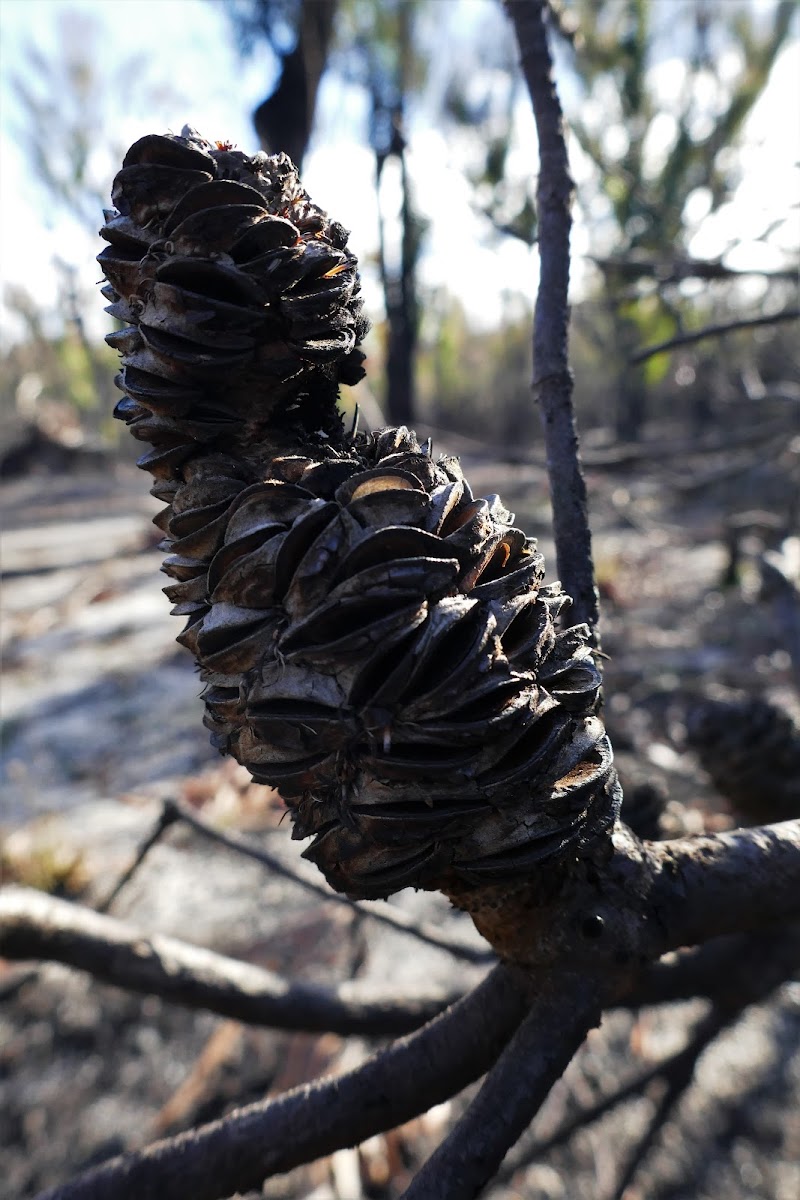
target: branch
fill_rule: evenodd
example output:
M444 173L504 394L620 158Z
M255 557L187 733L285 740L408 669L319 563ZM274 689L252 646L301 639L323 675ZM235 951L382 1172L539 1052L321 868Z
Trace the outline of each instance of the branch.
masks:
M682 966L690 960L705 969L692 977L695 984L703 983L702 993L695 988L665 998L684 999L701 993L712 999L712 1009L698 1024L684 1047L589 1106L578 1110L548 1137L531 1141L516 1161L503 1166L496 1183L509 1183L518 1172L570 1140L576 1132L595 1122L628 1100L644 1094L647 1088L657 1080L666 1085L655 1111L642 1136L631 1153L614 1197L620 1197L628 1186L667 1117L691 1082L695 1066L704 1049L752 1004L762 1002L789 978L800 962L800 926L786 932L770 932L726 938L682 957ZM654 995L645 997L645 1003L657 1003L663 998L658 988ZM671 965L673 973L681 963Z
M536 971L551 969L604 976L615 993L614 1002L626 1003L647 964L674 950L731 934L785 923L800 920L800 818L773 825L736 830L730 833L657 842L641 842L620 822L613 833L613 854L602 868L577 867L568 883L561 877L549 877L541 866L526 890L492 896L492 905L472 905L473 921L490 943L502 947L503 958Z
M486 964L495 960L495 956L485 948L448 936L435 926L428 923L419 923L396 906L380 900L357 902L329 888L321 879L317 869L300 862L291 865L238 834L222 832L211 826L185 805L170 798L164 802L164 807L177 814L177 818L205 837L235 852L251 858L325 900L342 905L363 916L370 918L463 960L479 964Z
M573 601L570 617L573 624L588 623L593 630L598 621L598 596L595 585L585 483L581 468L572 400L573 379L568 364L568 293L570 258L571 203L574 187L570 174L563 130L562 112L552 77L552 64L545 33L543 0L506 0L506 7L515 29L524 74L530 95L538 134L540 167L537 194L540 277L535 309L533 348L533 393L541 408L552 502L558 575Z
M760 930L756 933L731 935L709 941L704 945L652 965L645 970L622 1001L627 1008L675 1002L702 996L718 1003L731 993L738 993L754 973L760 977L770 976L773 986L791 978L800 967L800 926L791 925L774 931Z
M516 1160L504 1166L497 1176L496 1183L507 1184L520 1172L555 1149L569 1142L576 1133L594 1123L627 1101L644 1094L647 1088L657 1080L665 1081L668 1094L677 1087L679 1081L685 1086L690 1081L693 1068L702 1051L738 1014L725 1015L715 1009L692 1032L689 1043L679 1051L658 1062L621 1087L587 1107L580 1109L549 1137L533 1141ZM676 1093L673 1102L680 1098Z
M523 1018L532 1000L523 974L499 964L477 988L421 1030L397 1042L347 1074L298 1087L273 1100L247 1106L222 1119L101 1165L67 1184L39 1195L40 1200L215 1200L262 1186L263 1180L405 1122L460 1090L489 1069Z
M666 1088L643 1132L630 1153L613 1195L613 1200L622 1200L668 1118L692 1083L697 1062L704 1051L722 1032L732 1026L750 1005L763 1002L787 979L787 961L783 954L784 933L760 934L758 944L752 947L752 954L742 961L731 963L732 970L722 979L712 1009L698 1025L686 1047L665 1064L666 1069L661 1072ZM791 930L794 954L787 960L797 966L800 946L800 927Z
M12 960L41 959L61 962L129 991L157 995L190 1008L207 1010L249 1024L295 1030L383 1036L416 1029L456 999L461 992L429 989L426 994L397 995L397 990L376 988L360 983L347 982L328 988L311 984L291 983L268 970L166 936L142 934L125 923L31 889L10 886L0 893L0 955Z
M666 352L682 346L696 343L709 338L723 336L728 333L740 330L772 325L800 318L800 309L789 309L778 313L757 318L743 319L721 324L707 326L702 329L680 335L668 340L644 348L632 356L628 360L631 365L637 365L658 354Z
M730 280L753 276L784 281L794 281L797 277L797 270L791 268L771 270L753 268L740 270L724 266L719 260L700 260L689 258L675 258L670 260L644 259L631 256L623 258L589 256L589 260L605 274L627 282L649 279L654 280L659 286L694 279L709 281Z
M714 938L800 917L800 818L773 825L743 829L708 837L696 837L646 845L647 858L655 870L648 898L661 925L657 935L665 951L695 944Z
M549 974L525 1021L504 1050L461 1120L422 1168L401 1200L426 1200L435 1195L437 1200L467 1200L478 1195L485 1184L494 1176L508 1149L516 1142L570 1062L590 1028L599 1024L603 992L599 980L588 975L555 972Z
M613 1194L613 1200L622 1200L629 1187L674 1108L691 1085L698 1060L710 1044L741 1015L741 1008L734 1011L714 1009L699 1022L686 1047L671 1058L660 1074L667 1085L644 1129L629 1153Z
M102 902L96 906L99 913L108 913L114 902L134 876L142 865L152 849L160 842L166 830L180 818L180 813L175 805L164 803L159 817L149 832L140 843L134 857Z

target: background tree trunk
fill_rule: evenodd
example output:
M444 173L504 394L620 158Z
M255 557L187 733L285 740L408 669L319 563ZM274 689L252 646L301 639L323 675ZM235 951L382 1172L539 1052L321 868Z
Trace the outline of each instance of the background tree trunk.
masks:
M301 0L296 46L282 58L282 70L276 87L272 94L255 109L253 116L254 124L262 148L269 153L286 152L301 169L313 126L318 87L326 65L339 0Z

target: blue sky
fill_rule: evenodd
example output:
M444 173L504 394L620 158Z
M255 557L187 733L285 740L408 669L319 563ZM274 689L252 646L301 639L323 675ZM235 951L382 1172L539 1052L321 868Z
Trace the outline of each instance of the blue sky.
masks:
M79 265L83 287L91 288L98 277L93 258L98 248L93 233L47 213L41 190L34 184L19 137L20 110L12 85L13 74L23 66L25 46L32 42L47 56L69 43L92 44L92 60L103 84L101 124L122 147L148 131L178 130L187 121L211 138L228 138L246 150L257 149L249 114L266 93L276 67L267 49L242 61L219 0L0 0L0 257L3 285L23 284L44 308L53 301L53 252ZM506 296L532 296L536 281L535 255L513 240L489 245L485 222L474 212L460 147L422 120L413 130L410 157L418 207L432 222L421 278L428 286L444 286L460 296L471 318L485 325L500 321ZM748 228L757 232L799 198L793 164L800 150L800 45L797 41L782 54L769 88L747 125L744 179L735 205L702 226L694 247L697 254L716 254ZM363 104L356 89L330 79L323 88L324 138L317 138L304 170L304 182L314 198L353 231L351 243L364 263L367 305L377 312L381 303L377 281L367 262L377 243L373 159L363 140ZM666 106L680 84L683 67L680 55L667 51L655 69ZM466 26L481 18L492 0L438 0ZM527 148L517 152L514 168L524 174L533 145L532 122L522 96L519 119ZM578 220L574 277L579 291L586 278L579 256L599 248L590 243L590 231ZM775 253L745 240L735 265L772 265ZM100 183L109 184L116 166L107 149L100 145L91 163ZM146 67L136 72L125 69L135 55L143 56ZM658 0L661 13L670 12L681 0ZM577 155L573 164L579 178L586 168ZM97 330L103 329L101 303L97 300ZM772 0L757 0L756 7L768 11ZM6 333L15 333L4 311ZM790 236L798 240L800 217ZM697 216L702 218L702 196L697 201Z

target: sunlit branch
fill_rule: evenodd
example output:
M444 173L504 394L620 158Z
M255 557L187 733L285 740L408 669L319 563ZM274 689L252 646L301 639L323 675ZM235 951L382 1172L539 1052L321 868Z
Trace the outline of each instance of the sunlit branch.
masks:
M426 994L417 989L406 995L391 989L350 981L329 987L287 981L270 971L170 937L141 933L126 923L32 889L9 887L0 892L0 955L11 960L39 959L59 962L84 971L98 979L133 992L155 995L190 1008L207 1010L246 1023L285 1029L379 1036L403 1033L418 1027L460 996L464 989L429 989Z
M661 924L658 935L665 950L697 944L719 936L754 929L772 922L800 918L800 818L768 826L742 829L709 837L686 838L668 842L647 844L648 859L655 870L648 899Z

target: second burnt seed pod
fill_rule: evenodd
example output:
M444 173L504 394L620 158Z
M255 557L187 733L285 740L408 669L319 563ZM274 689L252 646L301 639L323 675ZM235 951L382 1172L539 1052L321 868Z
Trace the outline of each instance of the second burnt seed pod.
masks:
M455 458L437 458L405 428L349 437L334 407L339 384L359 377L363 329L356 265L340 229L307 199L288 160L235 156L192 137L144 138L133 148L115 185L117 211L104 228L112 250L100 255L116 297L112 310L131 324L112 340L123 353L123 416L154 451L143 459L168 507L157 520L164 532L170 598L188 622L179 640L193 651L205 684L206 721L217 746L247 766L257 780L278 787L291 812L295 837L312 839L306 851L335 888L357 897L383 897L408 885L447 889L499 884L527 877L541 863L571 861L605 844L620 804L609 744L596 713L599 679L584 627L565 628L561 619L570 602L557 583L545 585L543 558L496 496L475 498ZM249 205L239 188L252 188L262 199ZM308 254L318 265L302 274Z

